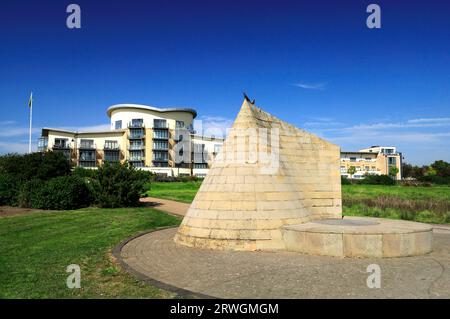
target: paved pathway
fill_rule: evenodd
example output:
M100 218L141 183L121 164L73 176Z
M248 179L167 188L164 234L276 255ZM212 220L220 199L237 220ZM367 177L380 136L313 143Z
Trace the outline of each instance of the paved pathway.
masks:
M428 256L380 259L357 259L311 256L290 252L242 252L205 250L176 246L173 240L176 228L165 229L143 235L127 242L117 254L126 267L140 278L166 289L173 289L179 291L189 291L203 295L222 298L378 298L450 298L450 225L434 225L434 251ZM177 215L184 216L189 208L189 204L151 197L140 199L156 209ZM366 284L368 274L366 270L368 265L374 263L380 265L382 273L382 287L378 289L369 289Z
M140 199L141 202L145 203L149 206L159 210L167 212L171 214L183 216L185 215L190 205L190 204L175 201L151 197L145 197Z
M399 258L375 259L357 259L311 256L290 252L245 252L205 250L176 246L173 240L176 228L170 228L149 233L134 239L125 244L119 254L124 263L142 278L149 278L173 286L209 296L224 298L378 298L450 298L450 231L440 230L434 234L434 252L426 256ZM369 289L366 284L368 274L366 270L368 265L374 263L381 266L381 289Z

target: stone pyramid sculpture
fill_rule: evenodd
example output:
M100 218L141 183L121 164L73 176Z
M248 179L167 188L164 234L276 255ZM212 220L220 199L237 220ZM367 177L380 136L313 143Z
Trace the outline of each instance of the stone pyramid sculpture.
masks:
M332 218L341 218L341 186L339 168L340 151L339 147L303 130L297 128L265 112L245 99L230 132L180 226L175 238L176 243L187 246L214 249L253 250L265 250L284 249L282 226L305 223L314 220Z

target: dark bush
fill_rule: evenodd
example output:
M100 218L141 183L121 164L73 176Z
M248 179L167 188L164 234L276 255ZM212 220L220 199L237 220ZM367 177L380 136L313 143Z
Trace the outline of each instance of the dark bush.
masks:
M93 169L88 169L81 167L75 167L72 172L72 175L75 176L79 177L84 179L85 178L95 179L97 176L97 170Z
M346 177L345 176L341 176L341 184L344 185L349 185L351 184L350 180Z
M17 205L18 198L18 194L20 187L20 182L16 179L14 175L6 173L0 173L0 205Z
M37 179L31 179L33 180L23 182L18 192L17 205L21 207L25 207L29 208L33 207L32 204L32 199L35 199L38 194L43 186L46 184L46 181L42 181Z
M418 179L419 181L424 183L426 182L434 184L443 185L450 185L450 177L446 177L437 175L426 175L428 176L423 176Z
M387 175L366 175L361 181L360 179L360 184L364 184L381 185L395 185L396 183L396 181L391 177Z
M19 181L27 181L34 179L48 180L55 177L69 175L71 168L68 160L61 152L45 152L43 153L33 153L24 155L14 154L8 154L0 157L0 173L5 173L15 177L15 179Z
M139 199L144 189L144 184L150 181L150 176L148 172L137 170L127 163L123 164L117 163L111 164L106 162L104 165L98 168L96 178L92 182L92 187L95 203L101 207L109 207L113 208L131 206L137 206L140 204Z
M40 182L37 180L33 180L25 184L20 195L22 203L27 204L33 208L60 210L76 209L89 206L91 202L91 196L88 187L83 179L75 176L60 176L44 182ZM40 188L36 186L40 184Z

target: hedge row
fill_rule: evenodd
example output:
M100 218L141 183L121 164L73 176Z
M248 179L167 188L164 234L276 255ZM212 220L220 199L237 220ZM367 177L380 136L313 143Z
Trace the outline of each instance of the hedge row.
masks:
M382 185L395 185L396 181L391 177L387 175L367 175L362 179L354 180L350 180L347 178L343 176L341 176L341 184L343 185L356 184L361 184Z
M6 205L55 210L74 209L95 205L102 207L122 207L139 205L139 199L144 189L144 184L150 181L151 173L137 170L128 164L106 164L96 170L77 168L71 171L66 158L61 154L48 152L46 153L36 153L28 155L19 155L13 154L0 157L0 205ZM22 169L18 169L13 162L17 162Z

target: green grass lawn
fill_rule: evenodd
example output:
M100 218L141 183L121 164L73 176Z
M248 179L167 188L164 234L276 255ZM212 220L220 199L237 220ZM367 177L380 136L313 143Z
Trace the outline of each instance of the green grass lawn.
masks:
M450 223L450 187L443 186L423 187L391 186L377 185L342 185L343 210L343 214L349 216L366 216L401 219L432 223ZM192 202L198 189L202 183L198 182L184 182L168 183L156 182L151 184L151 189L146 192L147 196L176 200L188 203Z
M192 181L190 182L154 182L150 184L146 185L146 194L149 196L166 199L174 200L187 203L191 203L195 196L201 184L201 181Z
M356 198L373 198L379 196L388 196L397 197L402 199L419 200L426 200L433 199L450 201L450 187L446 186L419 187L403 186L366 185L342 185L343 198L349 197Z
M0 218L0 298L171 298L173 294L139 282L113 262L110 253L111 249L125 239L142 231L165 226L174 226L180 223L179 218L148 208L105 209L90 208L60 212L55 211ZM65 280L69 274L65 272L68 264L78 264L81 268L81 289L67 289Z

